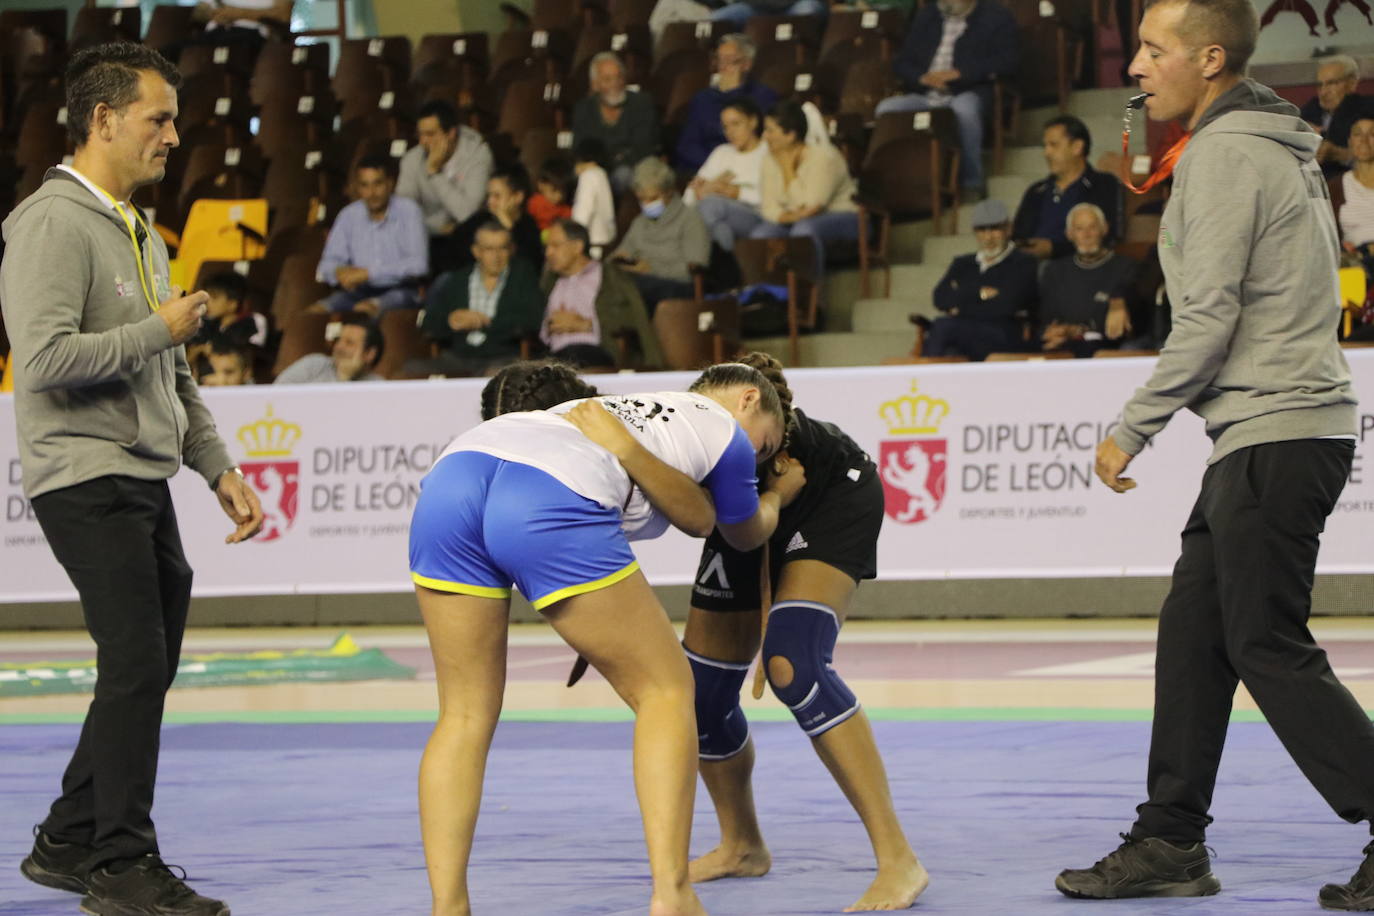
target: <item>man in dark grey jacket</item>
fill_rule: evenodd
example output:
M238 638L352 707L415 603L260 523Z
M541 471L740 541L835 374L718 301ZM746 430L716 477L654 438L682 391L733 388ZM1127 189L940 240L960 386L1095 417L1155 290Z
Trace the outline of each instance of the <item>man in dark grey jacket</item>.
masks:
M197 333L208 294L181 295L169 286L167 249L129 198L137 188L163 179L167 156L176 144L177 72L164 58L140 45L114 44L84 50L72 58L66 77L68 125L76 150L72 165L50 170L41 187L4 220L7 249L0 271L0 296L15 367L15 405L24 488L47 540L77 589L99 662L95 694L61 790L20 869L34 882L82 894L86 913L228 916L228 906L195 893L162 862L151 817L164 696L175 675L190 598L192 573L184 557L167 481L184 462L205 478L236 527L227 542L249 539L261 526L262 510L222 443L189 371L182 344Z
M1357 411L1349 371L1335 338L1339 311L1336 229L1315 153L1319 142L1289 103L1241 75L1257 39L1256 13L1250 0L1166 0L1149 8L1140 26L1141 48L1131 67L1152 120L1180 120L1190 132L1160 229L1160 256L1173 307L1173 329L1150 380L1126 403L1121 422L1097 450L1097 474L1117 493L1135 486L1120 475L1176 412L1187 407L1202 417L1214 446L1195 506L1182 532L1182 551L1159 619L1154 720L1148 770L1148 797L1123 845L1090 868L1062 872L1055 883L1066 896L1094 898L1209 895L1220 889L1202 841L1236 687L1242 682L1303 772L1340 816L1352 822L1374 818L1374 725L1341 683L1307 628L1320 533L1350 473ZM1321 888L1322 906L1353 910L1374 909L1373 843L1351 882Z

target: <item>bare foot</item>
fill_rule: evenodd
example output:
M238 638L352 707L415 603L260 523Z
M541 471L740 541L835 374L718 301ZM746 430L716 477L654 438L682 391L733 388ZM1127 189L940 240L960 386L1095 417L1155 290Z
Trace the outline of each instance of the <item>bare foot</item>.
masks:
M905 909L912 906L917 898L928 886L929 878L927 871L916 859L907 864L881 869L863 896L854 904L844 910L846 912L885 911Z
M673 895L671 900L667 895L655 894L650 903L649 916L709 916L689 884L681 894Z
M771 869L771 856L766 847L761 845L742 849L728 849L719 846L689 863L689 881L697 883L732 877L757 877L765 875Z

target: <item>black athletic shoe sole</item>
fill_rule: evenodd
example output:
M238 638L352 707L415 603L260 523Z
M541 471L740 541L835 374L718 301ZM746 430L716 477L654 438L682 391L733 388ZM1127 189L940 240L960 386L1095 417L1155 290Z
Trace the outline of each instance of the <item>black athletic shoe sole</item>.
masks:
M1319 903L1321 907L1328 910L1347 911L1359 911L1363 912L1374 911L1374 899L1348 900L1329 899L1319 896Z
M86 882L79 877L71 874L50 871L37 864L31 854L23 860L20 866L21 873L29 880L40 885L59 890L80 894L86 894L88 890Z
M1213 874L1186 882L1155 882L1134 886L1126 893L1117 893L1109 891L1105 893L1095 893L1073 888L1061 876L1056 878L1055 885L1060 892L1069 897L1077 899L1117 899L1155 897L1196 897L1216 895L1221 889L1221 884Z
M80 911L89 916L144 916L149 912L145 909L134 910L124 908L115 902L101 900L93 895L87 894L80 903ZM221 907L213 916L231 916L229 906Z

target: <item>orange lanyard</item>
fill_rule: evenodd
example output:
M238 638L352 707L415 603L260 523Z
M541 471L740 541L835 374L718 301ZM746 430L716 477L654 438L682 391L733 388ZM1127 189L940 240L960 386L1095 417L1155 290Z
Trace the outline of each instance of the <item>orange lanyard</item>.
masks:
M1142 107L1146 94L1141 94L1128 101L1123 122L1121 179L1128 189L1137 194L1144 194L1158 184L1170 177L1184 149L1191 137L1191 132L1186 133L1164 153L1155 171L1139 187L1133 183L1130 176L1129 140L1131 132L1132 111Z

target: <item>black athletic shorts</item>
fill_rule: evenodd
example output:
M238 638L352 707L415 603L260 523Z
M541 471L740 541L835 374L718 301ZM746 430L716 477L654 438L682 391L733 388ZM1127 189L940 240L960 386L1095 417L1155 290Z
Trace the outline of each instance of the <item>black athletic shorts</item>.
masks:
M777 530L769 542L771 577L775 589L784 563L801 559L821 561L851 576L855 582L875 578L877 541L884 515L884 493L874 465L866 460L827 481L820 499L806 498L813 483L808 482L797 503L783 511ZM708 536L694 583L691 605L706 611L760 611L760 566L763 549L746 552L735 551L717 531ZM856 480L848 475L853 470Z

